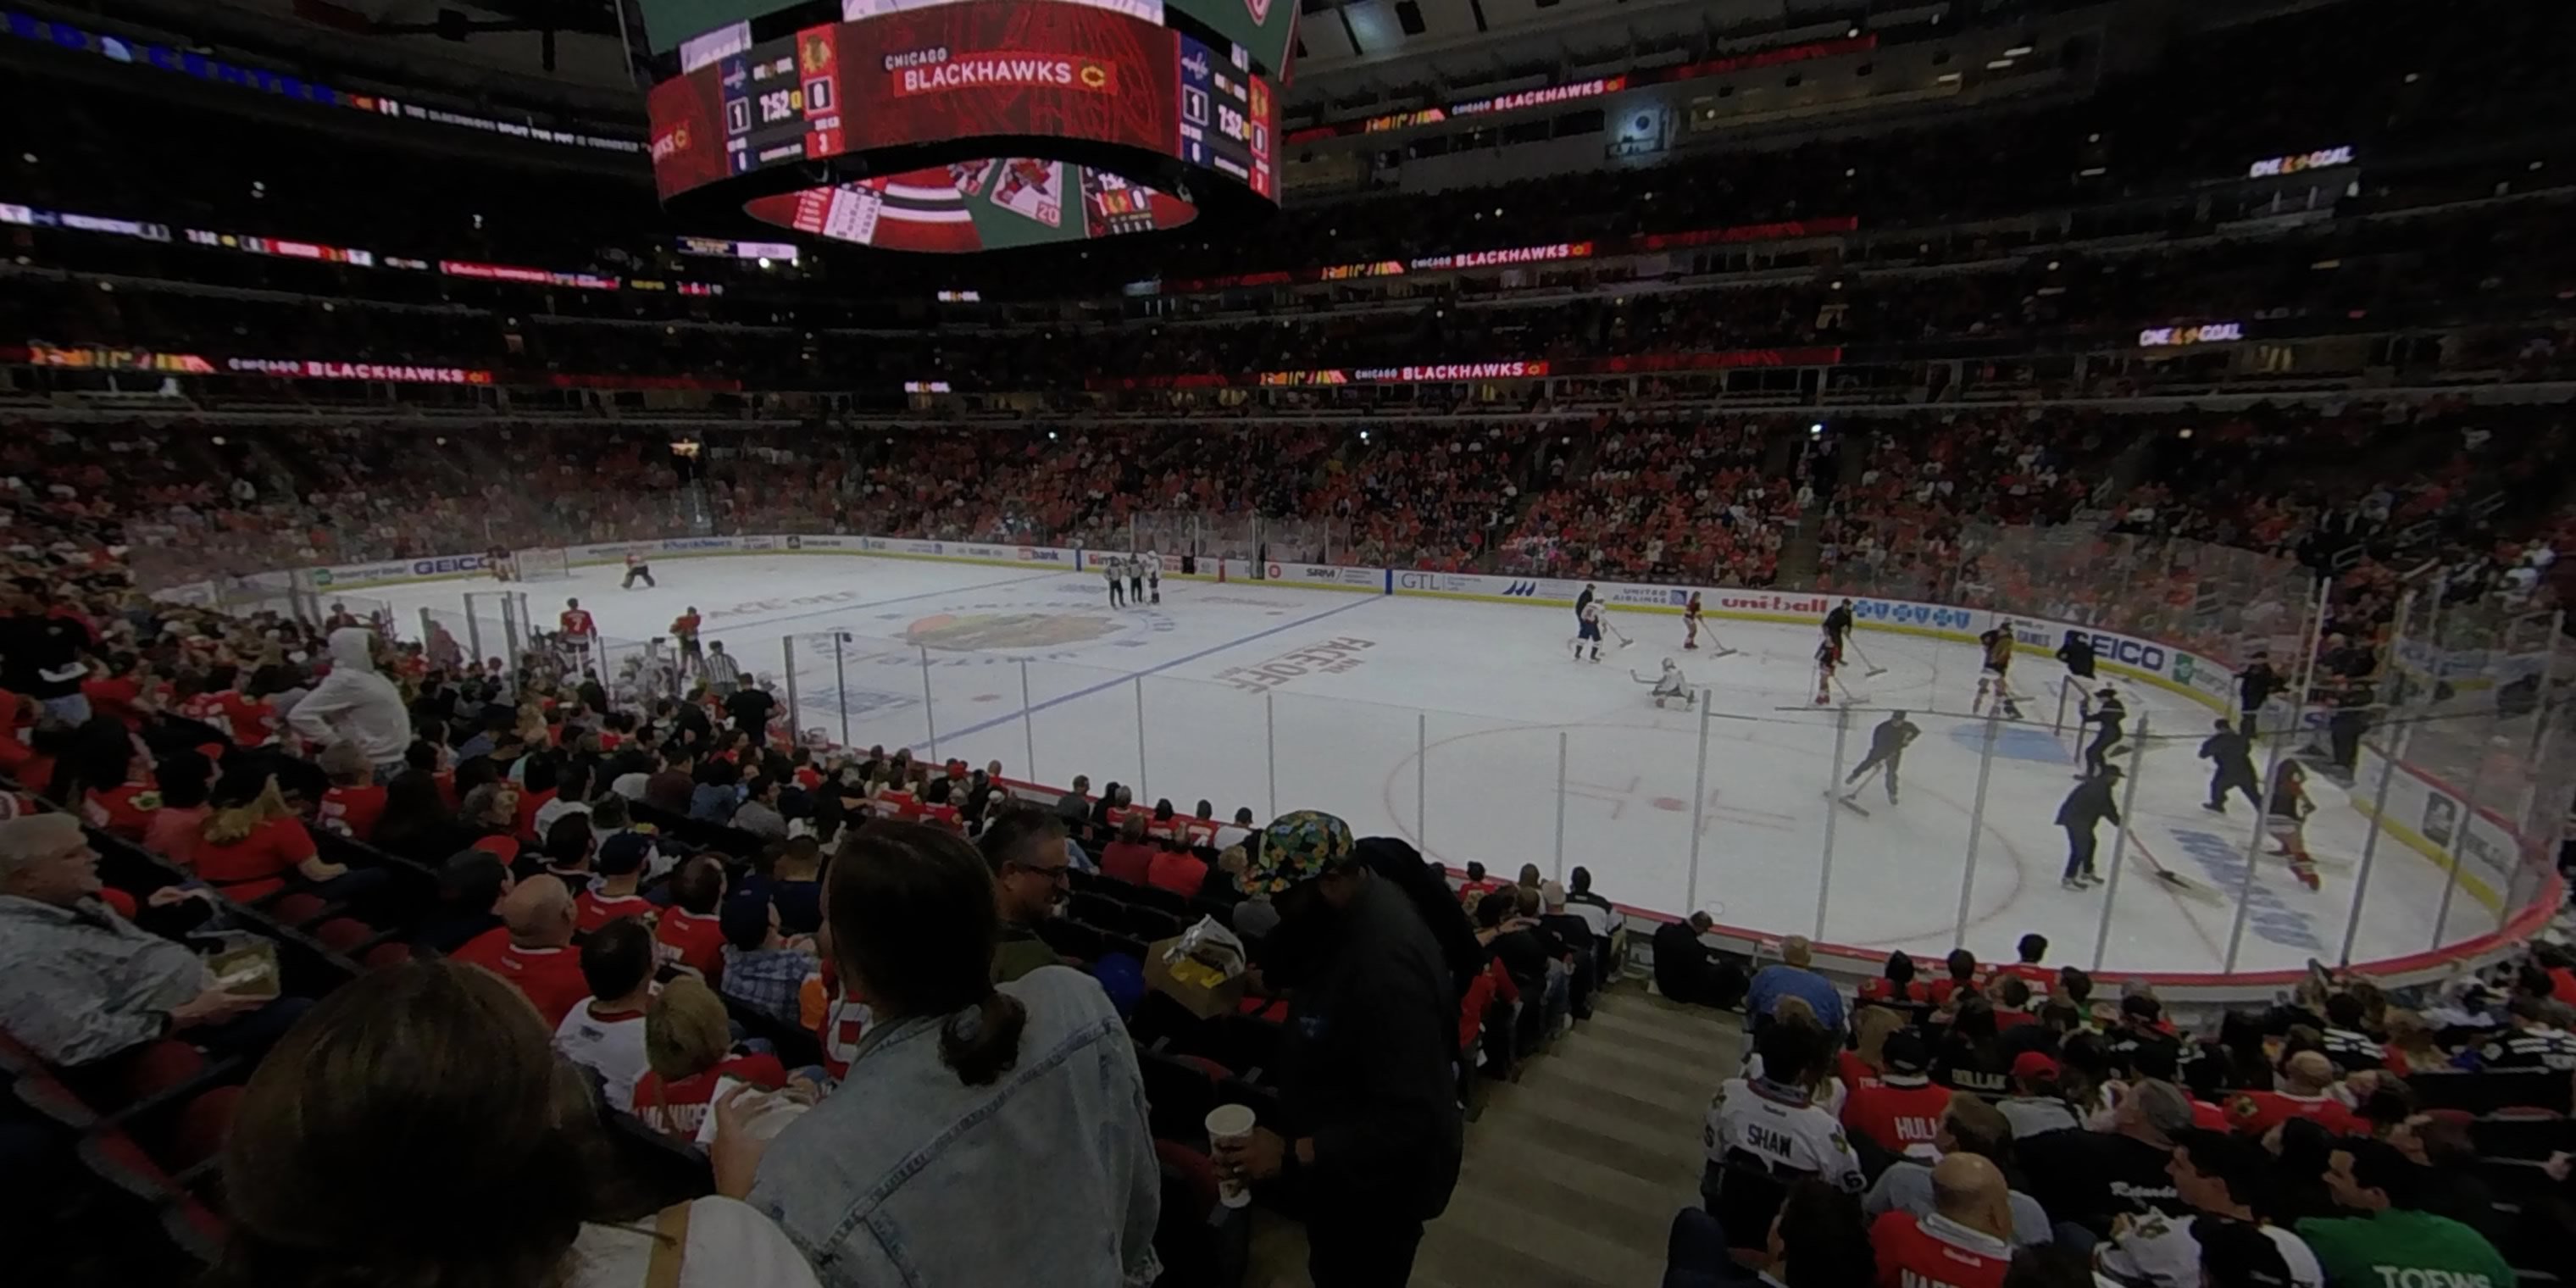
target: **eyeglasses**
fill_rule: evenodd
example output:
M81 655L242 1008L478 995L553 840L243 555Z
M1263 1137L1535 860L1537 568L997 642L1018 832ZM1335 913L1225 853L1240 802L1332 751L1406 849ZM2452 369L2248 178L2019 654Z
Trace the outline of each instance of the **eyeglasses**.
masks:
M1060 883L1069 884L1070 864L1048 866L1021 864L1013 864L1023 871L1038 875L1052 883Z

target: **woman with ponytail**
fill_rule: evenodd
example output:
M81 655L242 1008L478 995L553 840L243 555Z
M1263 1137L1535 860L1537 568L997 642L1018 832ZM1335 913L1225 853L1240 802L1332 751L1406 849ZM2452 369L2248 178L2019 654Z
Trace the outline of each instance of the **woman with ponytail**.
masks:
M1136 1058L1120 1020L1098 982L1068 967L1044 966L1000 987L992 983L999 924L992 874L976 851L953 832L913 823L878 823L852 834L824 877L823 903L839 981L872 1015L837 1090L764 1143L756 1139L758 1110L741 1092L719 1099L714 1161L718 1188L770 1214L818 1267L827 1288L890 1284L1046 1284L1053 1288L1146 1288L1161 1271L1152 1247L1161 1185Z

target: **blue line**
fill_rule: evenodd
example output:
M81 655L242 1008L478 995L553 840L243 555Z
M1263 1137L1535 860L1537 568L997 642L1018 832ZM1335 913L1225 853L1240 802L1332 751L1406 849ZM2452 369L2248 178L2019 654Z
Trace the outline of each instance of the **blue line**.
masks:
M1068 574L1059 569L1029 575L960 587L955 586L894 598L863 602L837 604L826 608L729 624L724 630L761 626L813 617L986 589ZM708 638L714 638L717 632L709 631Z
M1009 713L963 729L948 732L944 737L957 739L1014 722L1056 706L1130 683L1141 677L1153 675L1285 631L1293 629L1387 598L1382 595L1370 594L1350 603L1316 614L1284 623L1144 669L1025 707L1022 712ZM929 745L927 741L912 747L915 752L927 751Z

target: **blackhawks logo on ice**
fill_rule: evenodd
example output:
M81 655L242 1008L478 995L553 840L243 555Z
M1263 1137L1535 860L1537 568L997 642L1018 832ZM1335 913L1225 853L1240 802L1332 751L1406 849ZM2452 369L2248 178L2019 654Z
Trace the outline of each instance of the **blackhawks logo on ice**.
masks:
M1130 609L1110 614L1101 613L1096 599L1075 600L1005 601L949 605L944 611L914 619L899 632L905 643L932 649L934 666L967 666L1064 659L1079 656L1089 648L1142 645L1151 634L1174 630L1178 624L1168 615L1149 609ZM882 659L889 664L918 665L908 650Z
M908 643L947 650L1049 649L1101 639L1117 627L1105 618L1041 613L943 613L915 620L902 635Z

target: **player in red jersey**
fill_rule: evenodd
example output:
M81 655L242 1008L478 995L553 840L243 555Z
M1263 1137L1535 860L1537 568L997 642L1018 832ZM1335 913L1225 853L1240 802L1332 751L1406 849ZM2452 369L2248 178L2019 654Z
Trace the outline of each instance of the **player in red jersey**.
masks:
M569 639L586 642L596 635L596 626L591 614L581 608L578 599L567 599L567 610L559 615L559 631Z

